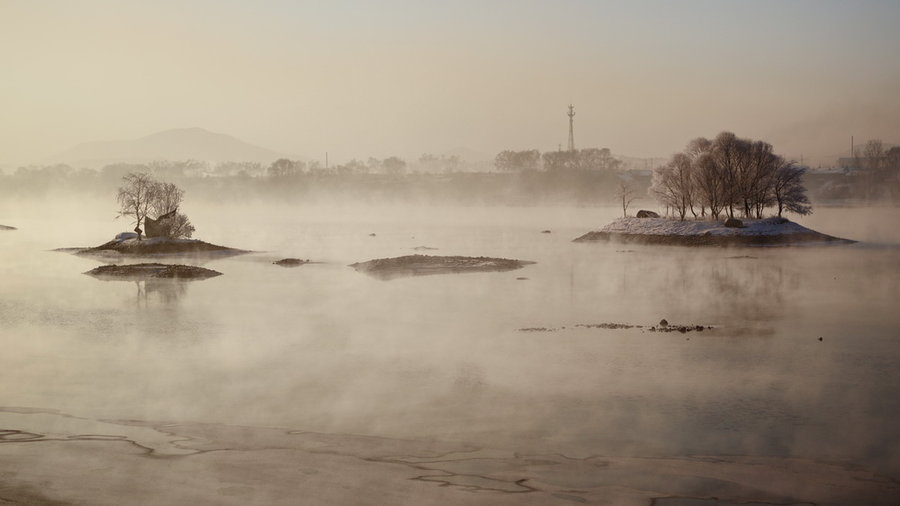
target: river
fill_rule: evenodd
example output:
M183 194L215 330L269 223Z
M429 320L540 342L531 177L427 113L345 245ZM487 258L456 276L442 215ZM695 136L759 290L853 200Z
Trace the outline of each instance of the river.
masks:
M0 232L0 429L82 436L51 415L101 424L116 420L286 428L320 434L342 434L398 441L457 444L521 454L666 459L700 456L801 460L869 471L890 489L900 476L900 396L900 238L898 209L822 208L800 222L821 232L863 241L855 245L727 249L572 243L572 239L617 217L616 208L417 208L405 206L286 206L263 203L243 206L211 205L188 210L202 240L255 251L243 256L189 261L224 273L217 278L182 283L101 281L82 274L101 262L52 249L100 244L128 226L100 212L2 217L20 230ZM382 280L355 272L348 263L415 253L507 257L537 262L512 272L424 276ZM672 325L703 326L703 332L657 332L662 318ZM462 486L451 502L493 501ZM310 259L313 263L290 269L271 264L283 256ZM53 454L49 445L31 457L37 473ZM66 487L52 489L51 497L66 501ZM365 494L364 481L349 487ZM601 328L610 322L631 328ZM557 491L556 499L579 494Z

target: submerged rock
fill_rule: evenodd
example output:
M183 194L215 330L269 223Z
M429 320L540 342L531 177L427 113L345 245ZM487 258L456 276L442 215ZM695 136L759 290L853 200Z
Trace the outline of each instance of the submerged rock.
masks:
M399 257L378 259L349 265L358 271L382 278L450 273L475 272L493 272L514 270L535 262L510 259L482 257L446 256L412 255Z
M107 265L98 267L84 273L88 275L100 278L111 278L133 280L156 278L175 279L205 279L223 274L213 270L195 266L152 263L137 263L139 264Z
M296 258L285 258L280 260L273 262L273 264L285 267L295 267L310 263L309 259L305 260Z

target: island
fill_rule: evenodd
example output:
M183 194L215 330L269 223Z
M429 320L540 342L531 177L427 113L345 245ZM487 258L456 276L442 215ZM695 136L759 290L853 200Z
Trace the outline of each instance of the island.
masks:
M0 225L0 230L16 230L16 228L14 227L4 225Z
M112 240L98 246L86 248L69 248L63 249L82 255L94 255L105 256L118 254L137 257L144 256L179 255L227 256L249 253L247 251L221 246L209 243L196 239L188 239L161 237L152 237L139 239L136 233L124 232L119 234Z
M591 231L575 239L574 242L609 241L655 245L710 246L781 246L805 244L851 244L857 241L830 236L810 229L782 217L775 217L760 219L715 221L709 220L682 220L659 217L638 218L634 217L619 218L597 231Z
M284 267L296 267L311 263L307 258L306 260L297 258L284 258L273 262L274 265L278 265Z
M391 258L375 259L364 262L351 264L355 270L384 279L391 279L397 277L452 273L477 272L500 272L518 269L535 262L512 259L484 257L449 256L434 256L417 254Z
M213 270L195 266L154 263L140 263L136 264L112 265L103 265L86 272L84 274L103 279L139 280L152 279L205 279L221 275L222 273Z

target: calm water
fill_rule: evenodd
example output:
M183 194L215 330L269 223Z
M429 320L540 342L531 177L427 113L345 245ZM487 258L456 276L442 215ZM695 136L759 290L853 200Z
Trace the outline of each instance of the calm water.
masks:
M855 246L752 249L693 249L571 243L571 239L616 217L616 209L553 209L279 208L263 206L188 210L202 240L261 252L201 263L225 275L189 283L100 281L80 274L101 262L48 249L99 244L129 226L108 219L109 212L0 219L21 229L0 234L0 405L55 409L78 416L285 426L308 430L486 443L502 448L564 452L575 455L789 455L854 462L900 476L900 433L896 429L900 406L900 238L898 209L820 209L804 223L826 233L868 241ZM418 252L429 254L501 256L538 262L518 271L378 280L353 271L347 263ZM660 321L715 326L701 333L658 333L639 328L611 330L576 325L606 323L652 326ZM270 263L287 255L322 262L288 270Z

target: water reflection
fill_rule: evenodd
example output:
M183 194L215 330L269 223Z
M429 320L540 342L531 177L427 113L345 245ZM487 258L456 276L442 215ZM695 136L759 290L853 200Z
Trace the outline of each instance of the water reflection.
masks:
M136 296L137 307L149 307L151 303L157 302L163 305L171 305L177 303L179 299L187 293L187 282L179 280L150 279L146 280L135 280L134 283L137 289Z

